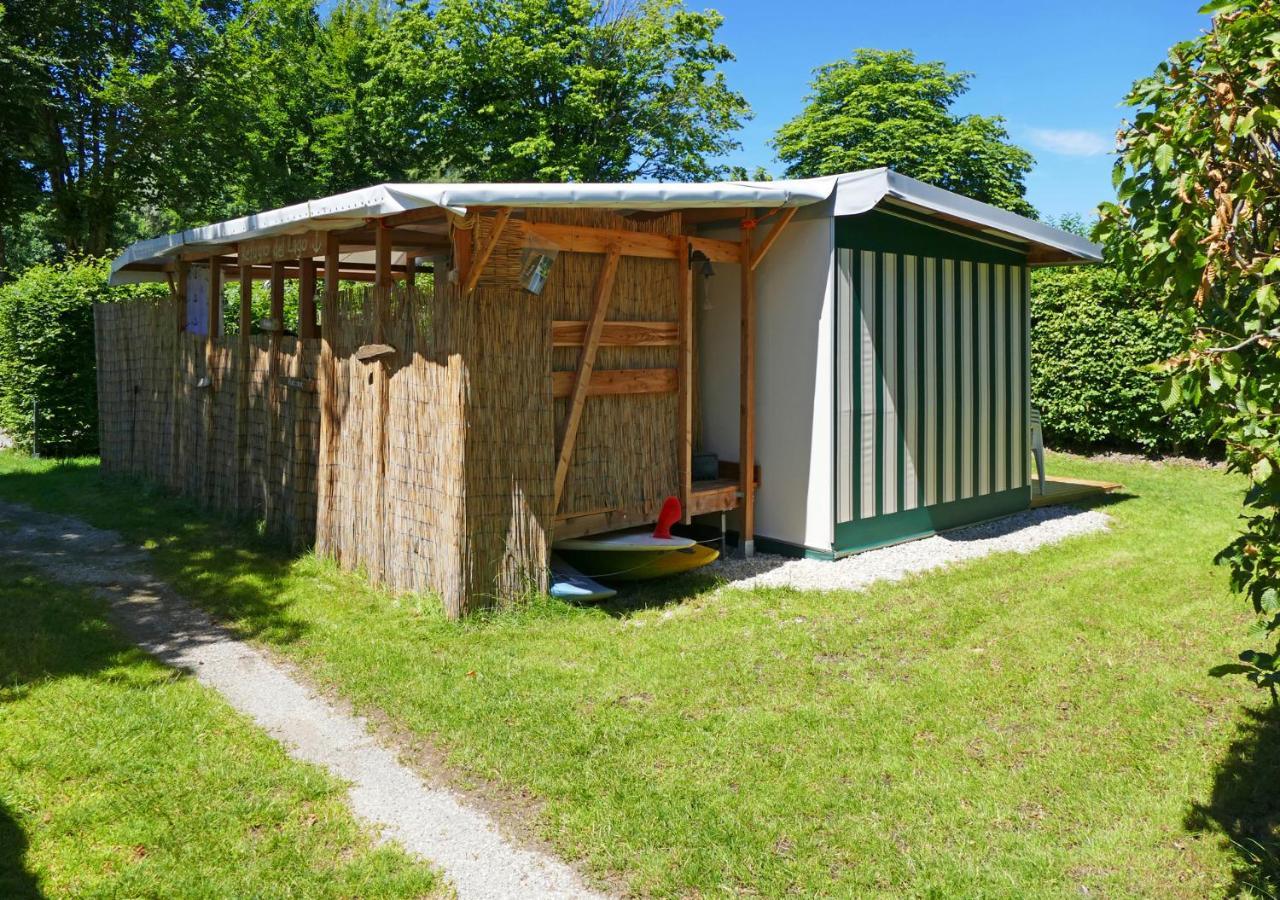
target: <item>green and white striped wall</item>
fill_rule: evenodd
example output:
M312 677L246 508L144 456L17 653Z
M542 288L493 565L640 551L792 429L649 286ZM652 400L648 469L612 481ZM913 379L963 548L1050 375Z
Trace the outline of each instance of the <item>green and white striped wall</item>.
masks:
M1030 502L1027 421L1029 406L1029 296L1025 256L1014 247L969 238L884 211L836 220L835 487L834 551L840 555L1027 508Z

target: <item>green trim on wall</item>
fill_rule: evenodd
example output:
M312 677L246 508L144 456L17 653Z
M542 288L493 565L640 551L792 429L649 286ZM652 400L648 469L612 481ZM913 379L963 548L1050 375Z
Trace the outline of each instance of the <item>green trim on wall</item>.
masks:
M837 217L835 221L835 243L836 247L968 260L1021 266L1026 264L1026 252L997 245L988 238L974 239L907 217L903 214L873 210L859 215Z
M1024 487L934 506L920 508L872 518L836 524L834 549L836 556L844 555L930 535L946 530L1023 511L1030 507L1031 489L1029 485Z

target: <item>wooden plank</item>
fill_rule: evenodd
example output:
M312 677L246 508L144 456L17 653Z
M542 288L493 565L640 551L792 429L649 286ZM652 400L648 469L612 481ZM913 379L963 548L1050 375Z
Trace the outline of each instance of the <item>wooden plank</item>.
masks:
M417 255L411 252L406 251L405 256L404 271L404 281L405 287L411 289L416 287L416 261Z
M750 477L755 465L755 398L756 388L755 365L756 323L754 274L751 267L753 249L751 229L744 228L740 246L740 444L739 461L741 468L739 484L742 495L741 510L740 545L744 557L754 556L754 484Z
M318 336L315 295L316 291L317 268L315 260L311 258L305 258L300 261L299 290L298 333L300 338L314 338Z
M679 322L645 322L612 321L604 323L599 346L625 347L677 346L679 339ZM585 321L557 320L552 323L552 347L567 347L580 346L584 344L589 323Z
M750 263L750 270L755 270L776 241L785 227L792 219L798 211L798 207L789 207L783 211L778 221L774 224L759 246L755 250Z
M569 407L559 436L552 509L553 514L558 511L571 461L584 405L592 379L595 358L608 309L621 252L617 247L611 247L607 253L596 285L592 306L593 310L580 358L579 364L569 396Z
M500 207L493 220L491 232L488 240L480 250L473 262L467 275L463 293L470 294L475 288L489 259L501 238L512 212L511 207Z
M605 254L615 251L621 255L665 259L675 259L678 253L677 239L666 235L551 223L528 223L527 228L529 234L558 246L561 251Z
M679 492L684 524L691 522L693 434L693 317L694 296L693 273L689 261L689 239L683 236L680 240L681 250L676 261L677 268L678 354L678 402L677 445Z
M585 396L597 396L635 394L674 393L678 388L678 368L640 368L638 369L596 370L591 373ZM559 399L572 396L577 381L577 372L571 371L552 372L553 397Z
M241 241L237 246L238 262L243 265L252 265L290 261L319 256L324 253L327 232L311 230L303 233L270 237Z
M650 525L656 522L657 512L635 509L592 512L585 514L570 514L562 518L557 517L554 526L554 538L558 540L603 533L637 525Z
M739 504L739 486L735 483L730 482L723 484L718 483L713 487L695 487L691 494L688 506L690 516L702 515L710 513L727 512L737 508Z
M384 343L372 343L363 345L352 355L356 360L362 362L369 362L395 353L395 347Z
M238 513L243 512L242 505L244 498L243 482L247 456L248 438L246 429L250 374L252 370L250 363L250 334L252 326L252 308L253 282L247 266L239 269L238 364L238 380L234 428L234 442L236 457L233 461L233 485L232 508Z
M700 251L713 263L720 263L735 264L739 262L740 255L738 242L700 237L690 236L689 241L691 250Z
M447 216L447 211L439 207L430 206L414 209L384 217L379 221L387 227L396 228L404 225L430 221L437 221L444 220Z

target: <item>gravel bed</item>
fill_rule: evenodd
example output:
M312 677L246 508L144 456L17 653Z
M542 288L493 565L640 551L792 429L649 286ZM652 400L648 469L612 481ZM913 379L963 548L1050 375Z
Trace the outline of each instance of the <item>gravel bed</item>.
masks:
M1030 553L1040 547L1073 537L1107 530L1111 520L1105 513L1060 506L1026 511L992 521L949 531L929 537L865 552L835 561L790 558L760 553L750 559L732 558L720 560L709 571L727 580L732 588L785 587L816 591L861 590L878 581L898 581L908 576L1000 552Z

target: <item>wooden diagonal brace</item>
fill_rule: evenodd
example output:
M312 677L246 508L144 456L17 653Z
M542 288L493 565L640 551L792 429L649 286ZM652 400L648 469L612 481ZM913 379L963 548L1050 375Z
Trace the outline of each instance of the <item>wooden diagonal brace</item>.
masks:
M578 368L558 443L552 512L558 511L561 502L583 409L590 384L596 356L604 326L621 251L615 246L608 249L595 289L592 314L589 321Z
M501 238L512 211L510 207L502 207L497 211L492 224L492 231L487 242L480 250L478 255L472 262L467 274L463 294L469 294L474 290L489 259Z
M790 207L785 210L766 236L759 247L755 249L750 261L750 269L754 271L758 266L780 235L782 231L798 211L798 207Z

